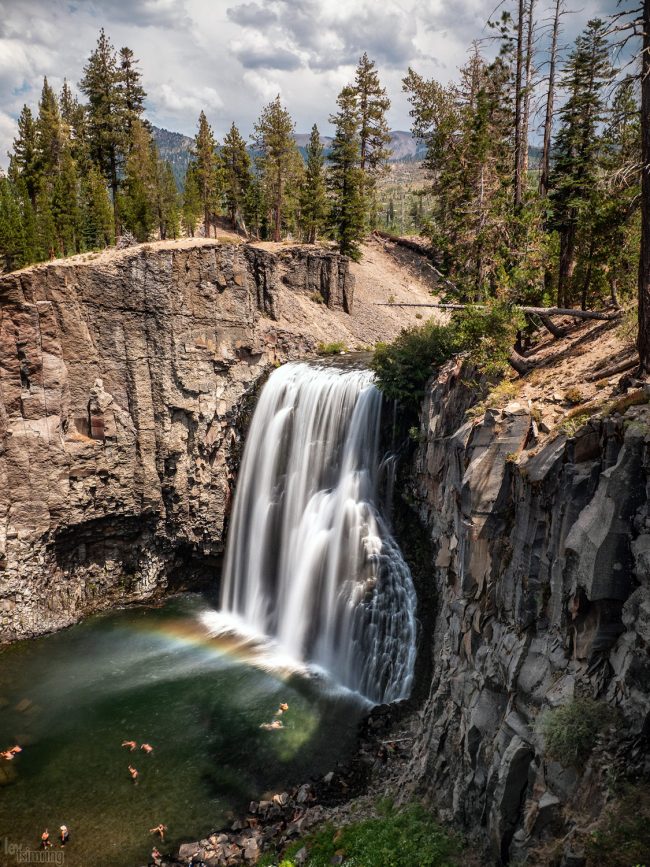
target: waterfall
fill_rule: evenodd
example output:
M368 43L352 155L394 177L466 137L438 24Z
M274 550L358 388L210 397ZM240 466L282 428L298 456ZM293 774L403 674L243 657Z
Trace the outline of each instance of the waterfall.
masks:
M392 701L409 695L415 659L415 594L411 574L378 506L380 416L382 399L370 371L290 362L272 373L258 400L244 451L227 544L222 591L222 609L242 618L246 626L271 637L293 657L323 667L341 683L377 703Z

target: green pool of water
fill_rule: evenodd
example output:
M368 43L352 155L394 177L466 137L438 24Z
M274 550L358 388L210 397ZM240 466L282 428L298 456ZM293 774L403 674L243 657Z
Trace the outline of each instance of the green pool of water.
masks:
M78 626L44 638L4 648L0 654L0 750L19 743L24 749L12 762L0 761L0 865L19 863L15 848L36 849L44 827L55 837L61 824L67 825L72 837L65 851L65 867L129 867L146 863L154 841L148 830L161 822L169 827L162 851L171 851L181 842L205 836L253 799L324 772L351 753L363 704L353 695L335 689L326 680L282 669L263 670L259 656L234 641L212 636L202 619L210 607L198 594L173 599L163 607L130 609L92 618ZM282 731L260 730L260 722L270 721L281 700L289 703ZM152 743L153 755L121 748L122 740ZM141 774L134 786L127 769L130 762Z

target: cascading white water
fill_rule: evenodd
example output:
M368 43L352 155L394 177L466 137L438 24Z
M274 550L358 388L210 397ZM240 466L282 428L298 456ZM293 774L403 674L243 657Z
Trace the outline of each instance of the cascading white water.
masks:
M272 637L293 657L322 666L343 684L379 704L408 696L413 676L416 632L415 616L416 598L410 571L378 508L379 442L381 399L370 372L291 362L272 373L258 401L244 451L227 545L222 594L222 609L240 616L248 627Z

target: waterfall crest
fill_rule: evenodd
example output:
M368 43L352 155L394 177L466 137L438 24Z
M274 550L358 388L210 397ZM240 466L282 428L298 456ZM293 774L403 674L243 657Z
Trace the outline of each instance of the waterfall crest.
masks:
M274 371L261 393L248 435L239 477L227 545L222 592L222 610L238 615L249 628L273 637L292 657L322 666L343 684L379 704L409 695L415 659L415 593L410 572L378 506L379 446L381 399L370 372L291 362Z

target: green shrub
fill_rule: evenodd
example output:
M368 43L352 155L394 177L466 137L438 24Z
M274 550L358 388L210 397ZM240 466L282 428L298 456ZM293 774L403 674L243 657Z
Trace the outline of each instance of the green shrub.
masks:
M323 356L340 354L342 352L346 352L347 348L346 344L340 341L327 343L319 343L317 349L319 355L325 355Z
M454 315L449 323L441 324L432 319L421 325L402 330L399 336L390 344L381 343L377 345L371 366L375 373L377 385L387 397L414 407L418 405L424 394L425 384L436 368L459 352L467 352L469 359L481 373L491 376L503 373L507 366L509 352L513 345L516 331L520 324L520 318L508 305L495 303L484 308L468 307Z
M336 855L343 856L342 867L447 867L456 867L461 863L457 857L461 851L459 841L436 824L429 813L421 806L411 806L401 811L388 810L382 818L366 820L337 830L330 826L304 839L294 842L288 848L280 865L293 865L293 857L304 845L309 853L306 867L330 867Z
M541 727L545 742L547 755L566 766L572 765L576 766L583 762L590 754L597 736L612 719L613 713L610 707L604 703L588 698L578 698L565 705L547 712L543 717Z

